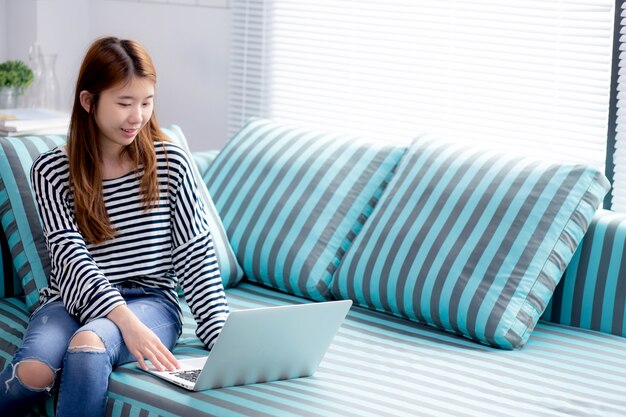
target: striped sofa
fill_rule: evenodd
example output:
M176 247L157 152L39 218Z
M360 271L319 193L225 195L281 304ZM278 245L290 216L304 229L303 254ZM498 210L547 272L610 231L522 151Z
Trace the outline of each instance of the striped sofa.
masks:
M556 166L464 147L423 138L405 146L377 144L358 138L294 127L261 119L252 121L220 152L199 152L192 154L203 180L207 185L245 278L224 280L231 310L311 302L334 298L350 298L356 301L314 377L190 393L145 374L130 365L121 366L111 374L107 416L626 416L626 309L626 215L596 209L607 187L600 175L586 167ZM27 290L10 259L16 248L11 228L1 235L4 286L0 306L0 369L10 361L28 322ZM207 355L194 333L195 324L183 298L184 330L174 353L180 358ZM54 415L54 400L33 407L32 415ZM515 276L520 279L502 312L498 310ZM486 258L496 240L508 250ZM443 272L458 272L453 281L442 280ZM511 196L518 183L522 204ZM502 323L489 327L497 313ZM523 259L532 259L520 274ZM535 217L529 205L544 214ZM491 216L482 229L480 218ZM522 301L515 297L525 290Z

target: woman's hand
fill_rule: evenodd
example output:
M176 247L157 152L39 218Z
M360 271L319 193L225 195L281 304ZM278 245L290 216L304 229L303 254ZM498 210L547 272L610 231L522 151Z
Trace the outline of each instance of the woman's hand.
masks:
M179 363L173 355L162 343L155 333L140 321L126 305L120 305L112 310L107 316L111 320L117 325L121 332L125 343L129 351L137 360L141 369L145 370L149 369L144 360L146 358L151 361L154 366L158 371L162 371L166 370L173 371L180 367Z

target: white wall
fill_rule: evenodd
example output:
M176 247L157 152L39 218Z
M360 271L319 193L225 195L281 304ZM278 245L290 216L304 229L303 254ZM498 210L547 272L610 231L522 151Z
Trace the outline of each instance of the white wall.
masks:
M73 103L74 87L83 54L93 36L90 32L91 17L90 12L92 0L36 0L37 4L36 32L36 38L41 47L44 54L56 54L57 58L55 67L61 93L61 106L69 112Z
M230 40L230 9L112 0L0 0L7 3L7 21L14 21L13 29L21 30L16 37L13 31L9 31L7 56L11 59L27 59L29 45L37 39L45 53L57 53L57 77L62 90L62 101L65 108L70 109L75 79L83 55L91 42L98 37L108 35L134 39L143 44L152 56L158 74L156 108L160 124L164 126L175 123L181 126L193 150L220 149L228 139L226 119L229 44ZM30 30L24 28L22 22L28 23Z
M36 40L36 18L37 14L36 9L36 0L5 0L6 6L6 32L7 36L6 41L7 48L6 59L14 60L19 59L28 62L28 52L29 46Z
M6 0L0 0L0 62L4 62L7 58L7 46L8 48L7 39L7 25L6 12L7 14L6 5Z

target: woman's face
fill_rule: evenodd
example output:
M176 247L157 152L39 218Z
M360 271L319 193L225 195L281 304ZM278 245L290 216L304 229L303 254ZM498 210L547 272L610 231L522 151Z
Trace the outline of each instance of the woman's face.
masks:
M133 77L130 82L103 91L100 96L95 113L95 117L100 133L98 139L101 150L121 151L123 147L131 144L139 132L150 119L153 111L154 87L154 82L147 78Z

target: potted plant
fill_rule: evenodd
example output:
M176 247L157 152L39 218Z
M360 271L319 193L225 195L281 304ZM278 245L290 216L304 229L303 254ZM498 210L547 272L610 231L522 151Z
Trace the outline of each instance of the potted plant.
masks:
M25 64L21 61L17 60L12 61L11 60L0 63L0 108L14 108L17 104L17 96L21 95L28 86L32 83L34 76L32 70Z

